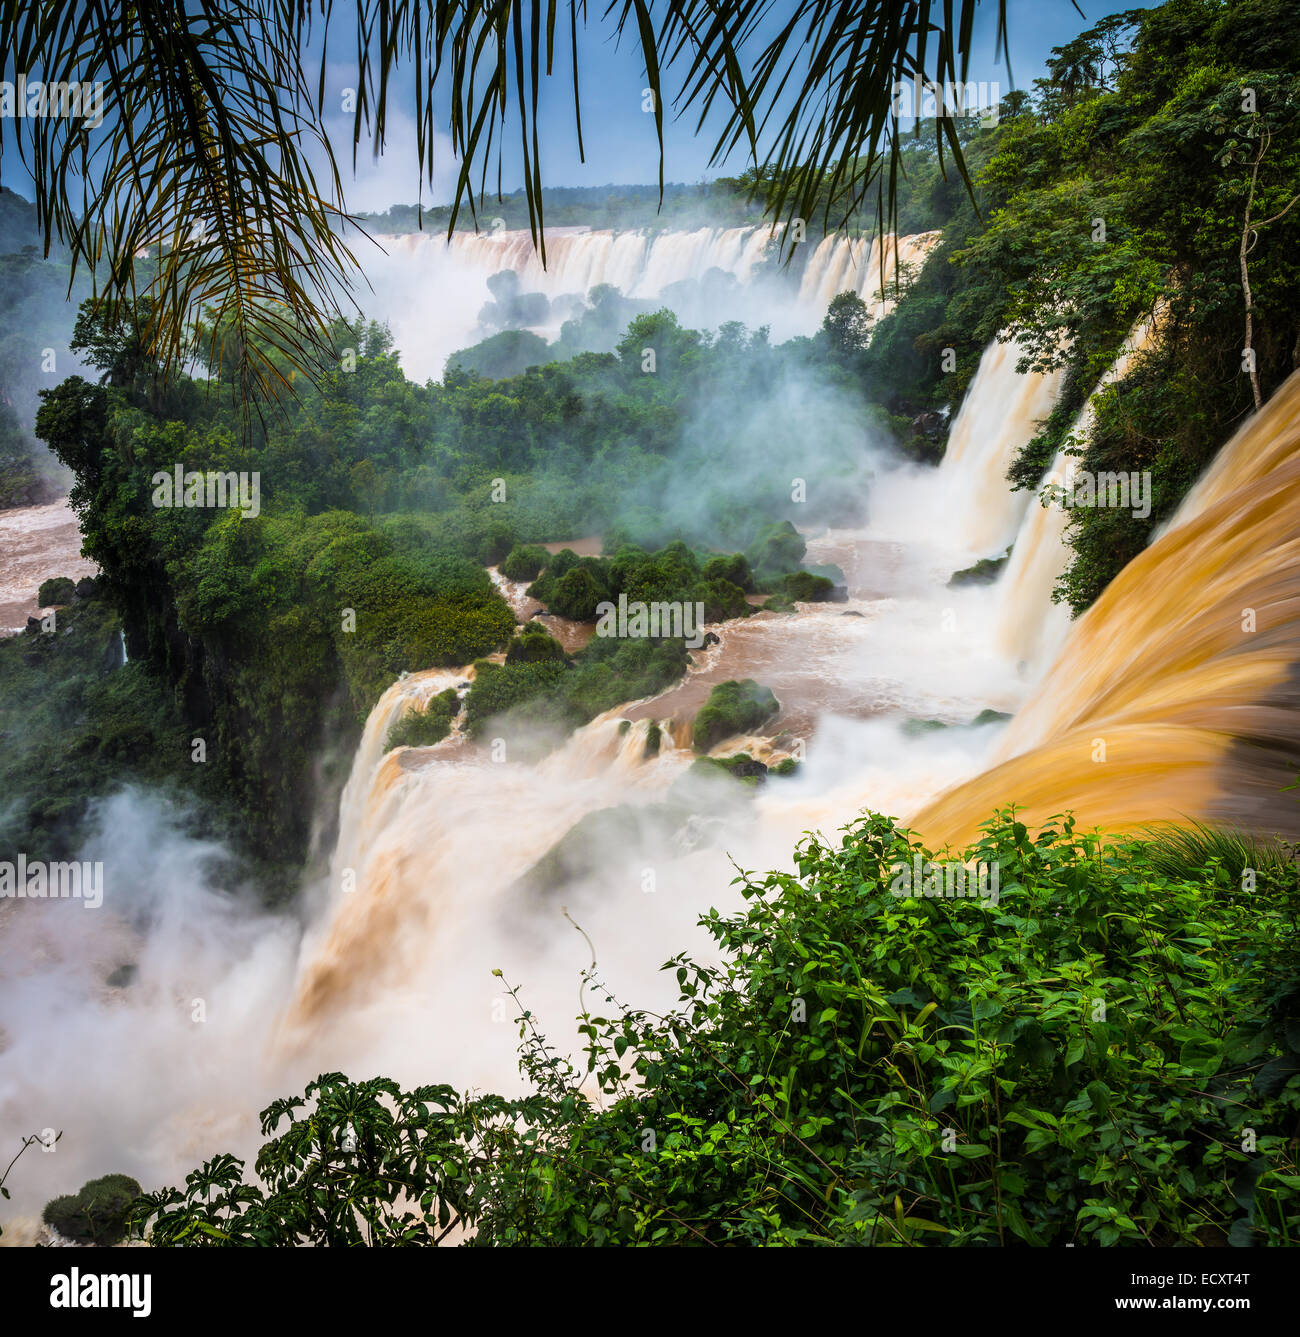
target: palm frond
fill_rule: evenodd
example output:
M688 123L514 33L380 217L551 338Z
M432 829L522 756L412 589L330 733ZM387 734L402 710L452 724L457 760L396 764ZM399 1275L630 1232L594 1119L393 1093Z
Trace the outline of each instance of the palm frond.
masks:
M95 130L76 118L47 116L0 123L0 151L9 133L36 184L38 221L47 249L57 239L95 276L95 300L111 310L148 295L151 348L167 370L189 357L199 310L214 312L212 326L235 329L239 388L247 404L273 394L285 384L282 365L315 371L331 353L327 334L357 270L341 226L350 219L324 116L330 35L349 25L357 64L352 161L363 143L384 151L399 70L413 67L418 178L422 189L434 180L438 89L447 90L451 144L459 163L448 231L466 208L477 222L494 158L499 186L508 122L515 121L532 237L546 263L540 115L542 79L556 76L557 29L567 31L576 135L582 143L578 33L589 22L585 0L356 0L355 8L321 0L0 0L0 66L53 81L105 87L105 123ZM793 0L612 0L599 18L618 37L635 34L654 104L661 194L664 180L664 107L695 116L697 132L717 113L721 127L711 154L714 165L742 152L767 186L773 220L820 217L826 229L841 227L875 193L879 229L893 232L901 143L891 95L897 81L965 82L977 0ZM935 136L970 186L954 125L939 117ZM322 34L317 78L307 78L314 32ZM1005 0L996 0L999 46L1006 52ZM278 345L270 353L252 336L255 328Z

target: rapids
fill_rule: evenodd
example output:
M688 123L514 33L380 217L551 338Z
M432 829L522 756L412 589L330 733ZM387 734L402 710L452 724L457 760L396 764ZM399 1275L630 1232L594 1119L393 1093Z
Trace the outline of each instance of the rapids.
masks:
M136 1175L149 1188L176 1182L204 1157L227 1150L248 1157L260 1143L256 1111L323 1071L517 1092L513 985L560 1049L575 1052L579 977L595 950L600 976L628 1004L662 1010L676 995L660 964L681 950L712 959L699 914L738 905L733 857L747 869L788 868L801 831L833 833L867 807L905 818L933 842L963 839L999 805L1018 801L1034 821L1064 810L1120 828L1186 815L1296 834L1295 802L1277 791L1296 774L1300 590L1300 376L1294 377L1226 446L1169 526L1075 625L1051 629L1050 583L1025 568L1061 570L1060 532L1023 543L1051 515L1004 483L1006 466L1055 399L1054 380L1016 375L1012 347L987 352L952 429L953 447L939 469L875 460L870 513L859 528L809 535L809 560L843 568L850 599L726 623L678 688L606 713L542 755L454 734L435 747L384 751L388 730L405 712L471 677L470 668L414 673L393 684L370 714L343 796L331 868L289 914L271 914L210 884L211 848L182 835L163 798L129 791L97 806L82 858L105 860L107 907L93 916L66 901L0 905L0 1128L65 1131L56 1154L24 1157L12 1206L21 1214L107 1170ZM688 719L711 682L744 675L772 686L783 707L762 738L729 740L719 750L803 756L801 770L748 796L689 776ZM520 880L580 822L617 807L618 823L591 833L584 865L551 894L523 894ZM949 588L951 574L1016 539L1011 562L993 586ZM1003 634L1009 610L1041 636L1036 654ZM531 614L524 590L496 576L519 617ZM970 723L988 708L1015 714L1010 725ZM651 720L664 726L658 754L646 755ZM910 731L909 718L950 726Z
M65 499L44 505L0 511L0 636L23 629L28 618L38 612L36 595L41 583L52 577L66 576L76 580L98 573L95 564L81 556L81 536L75 516Z

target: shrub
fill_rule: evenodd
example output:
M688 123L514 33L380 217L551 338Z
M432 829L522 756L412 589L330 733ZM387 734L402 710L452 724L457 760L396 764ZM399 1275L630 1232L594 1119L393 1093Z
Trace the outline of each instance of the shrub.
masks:
M125 1175L111 1174L86 1183L77 1194L57 1197L44 1207L43 1220L63 1237L78 1243L102 1246L116 1245L125 1237L127 1213L133 1202L141 1196L141 1187L137 1181Z
M706 752L724 738L752 732L778 712L779 704L771 690L750 679L728 680L714 687L706 703L697 714L693 728L693 741L697 751Z
M546 565L550 557L549 553L543 546L534 544L515 546L501 562L499 569L505 578L516 581L534 580Z
M747 556L753 570L761 575L777 574L790 571L798 567L806 552L806 543L793 524L787 520L769 525L762 530L748 551Z
M450 734L453 717L460 711L461 703L454 688L448 688L431 699L424 711L412 711L403 716L390 728L385 745L385 752L403 746L416 747L434 746Z
M597 605L608 598L607 591L586 567L574 567L563 575L555 584L547 600L549 611L563 617L578 621L589 621L597 617Z
M741 553L727 555L719 555L706 562L701 572L701 578L706 581L725 580L738 587L745 593L754 593L754 580L748 559Z
M69 604L73 601L76 590L73 580L66 577L56 577L45 580L40 586L36 597L39 607L61 606Z
M549 660L564 661L568 658L563 646L549 635L543 626L535 622L529 622L523 626L507 648L506 664L539 662Z
M825 601L829 599L834 588L834 582L828 577L813 574L807 571L800 570L783 576L777 589L793 601L810 602Z
M323 1077L301 1099L278 1101L262 1115L271 1139L258 1157L259 1184L243 1185L241 1162L222 1156L140 1205L138 1221L154 1221L154 1244L360 1242L365 1221L379 1243L433 1243L453 1218L476 1230L476 1244L871 1244L900 1246L1293 1244L1300 1235L1300 1172L1293 1132L1300 1109L1300 871L1293 862L1267 864L1246 894L1212 841L1182 842L1179 869L1167 873L1169 847L1078 832L1066 816L1033 834L1009 811L997 814L973 845L941 856L998 869L998 900L899 895L901 872L937 857L911 833L879 814L859 818L833 843L809 834L795 851L795 871L740 876L743 910L705 915L713 965L675 957L679 1002L668 1014L626 1010L607 997L582 1017L588 1055L580 1071L559 1058L533 1026L524 1026L520 1063L533 1091L515 1103L428 1085L408 1095L389 1082ZM365 1160L342 1150L343 1132L354 1129ZM309 1147L329 1161L325 1175L301 1154ZM401 1197L421 1203L420 1215L402 1214Z
M737 584L722 578L715 578L698 583L691 592L692 596L691 602L701 602L704 607L704 620L709 623L747 615L754 611L747 601L744 590Z

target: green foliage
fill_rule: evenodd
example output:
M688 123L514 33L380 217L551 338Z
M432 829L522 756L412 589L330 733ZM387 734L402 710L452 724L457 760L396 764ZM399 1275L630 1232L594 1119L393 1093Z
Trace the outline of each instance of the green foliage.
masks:
M545 566L550 558L548 551L540 545L517 545L502 561L499 568L503 576L514 581L534 580Z
M584 566L576 566L566 572L551 586L547 601L549 611L561 617L579 621L588 621L596 618L598 605L608 599L609 592L596 578L590 569Z
M822 333L832 357L844 364L851 364L865 351L870 337L872 319L867 305L856 293L847 291L839 294L831 300L822 325Z
M706 703L697 714L693 726L693 742L697 751L706 752L725 738L752 732L778 713L779 704L771 690L750 679L724 681L713 688Z
M521 1102L469 1101L440 1086L405 1094L388 1082L348 1083L334 1073L307 1088L319 1103L277 1102L262 1116L265 1134L291 1123L257 1158L266 1188L242 1185L240 1163L220 1156L175 1189L144 1199L137 1220L156 1243L431 1242L453 1221L472 1229L474 1245L835 1244L987 1246L1292 1244L1300 1240L1300 1173L1293 1134L1300 1108L1300 873L1291 861L1262 868L1258 887L1245 893L1216 852L1167 874L1152 844L1079 833L1069 818L1054 819L1034 835L1008 811L988 823L977 843L943 855L998 868L999 900L896 896L900 869L935 856L886 817L863 816L834 843L805 836L793 872L742 876L743 910L704 916L720 965L673 959L681 1001L667 1016L625 1008L588 971L585 984L609 1005L581 1016L586 1062L577 1071L556 1055L521 1011L521 1066L533 1089Z
M37 602L40 607L63 606L71 603L75 593L74 581L66 577L56 577L45 580L40 586L37 595Z
M553 660L567 660L567 655L563 646L548 634L541 622L531 621L523 625L507 649L506 664L535 662Z
M550 361L552 356L547 340L528 330L511 329L502 331L467 349L457 351L448 358L446 366L449 375L466 374L493 380L498 380L522 374L530 366Z
M892 413L914 415L912 449L923 457L932 451L922 425L927 412L957 405L988 342L995 336L1019 340L1022 368L1064 368L1066 384L1056 408L1010 468L1013 483L1035 490L1059 449L1069 450L1081 471L1150 473L1153 505L1145 518L1103 507L1072 508L1066 535L1073 557L1054 594L1078 615L1167 519L1209 460L1256 404L1243 349L1252 348L1261 401L1300 363L1300 164L1300 48L1279 36L1291 22L1287 0L1180 0L1156 7L1108 17L1055 52L1045 81L994 130L979 132L969 150L980 213L959 200L919 278L880 326L861 362ZM1117 356L1134 325L1158 312L1158 337L1098 399L1091 428L1082 440L1070 440L1077 413ZM1249 338L1242 263L1250 282ZM957 356L954 371L940 355L947 347Z
M597 637L570 659L552 654L538 659L495 664L485 660L477 665L473 685L466 698L466 724L470 734L480 735L487 723L527 705L529 709L516 717L518 723L530 731L542 725L564 733L624 702L658 694L683 677L689 659L683 640L666 639Z
M792 601L807 602L817 602L829 600L834 588L834 583L830 578L805 571L799 571L784 576L778 583L778 591Z
M423 710L411 711L404 715L390 728L385 744L385 752L400 747L426 747L435 745L449 735L454 717L460 710L460 701L454 688L449 688L434 696Z
M44 1207L43 1220L65 1238L81 1244L107 1246L119 1244L126 1237L128 1212L141 1194L141 1187L137 1181L125 1175L111 1174L85 1183L77 1194L58 1197Z
M195 766L191 758L192 735L165 681L140 659L122 665L121 624L111 607L95 593L95 582L80 582L78 598L58 613L55 632L26 631L0 641L0 784L6 799L0 810L0 848L25 849L29 857L50 860L74 857L82 835L82 824L94 802L132 784L153 786L194 802L177 806L186 810L185 825L197 836L210 837L234 822L236 814L224 793L225 781L219 757L210 766Z
M770 524L760 532L747 554L748 563L760 577L775 575L793 570L802 562L806 549L805 541L791 522L787 520Z
M990 584L997 580L1010 557L1010 552L1000 557L981 559L970 566L954 573L947 583L950 588Z
M262 1112L262 1135L275 1134L257 1155L257 1185L242 1184L242 1163L228 1155L216 1157L186 1178L185 1188L144 1195L133 1214L137 1227L150 1223L149 1238L154 1245L195 1247L266 1246L300 1243L334 1246L437 1245L455 1228L479 1218L487 1204L489 1172L503 1148L514 1145L513 1120L533 1115L540 1123L546 1112L537 1099L511 1102L493 1096L470 1101L446 1086L421 1086L407 1093L385 1078L350 1084L341 1074L330 1073L307 1085L304 1097L277 1101Z

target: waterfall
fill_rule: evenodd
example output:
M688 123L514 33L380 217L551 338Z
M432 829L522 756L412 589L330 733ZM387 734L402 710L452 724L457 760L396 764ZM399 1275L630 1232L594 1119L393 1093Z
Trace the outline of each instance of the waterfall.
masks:
M366 258L365 268L375 293L364 301L368 314L390 322L407 372L416 379L441 377L447 356L485 336L475 319L490 297L486 280L505 269L518 275L522 292L543 294L554 307L534 332L553 340L579 300L597 285L611 285L627 298L657 302L662 296L687 326L713 329L728 320L769 325L776 341L816 331L831 299L844 290L861 295L877 321L892 309L898 295L894 282L901 266L903 283L914 276L938 238L938 232L870 240L830 235L815 246L797 283L791 272L761 264L779 245L779 230L752 226L678 231L615 231L573 227L548 228L546 267L527 231L456 232L449 241L443 234L417 233L382 239L386 255ZM699 294L664 291L687 280L703 280L714 270L730 279Z
M937 480L944 512L953 520L953 538L980 556L1001 554L1015 538L1031 499L1027 493L1012 491L1006 479L1007 469L1050 412L1060 389L1062 372L1018 374L1015 366L1023 351L1014 341L993 343L986 349L951 428Z
M1300 751L1300 694L1296 682L1300 651L1300 374L1296 374L1232 437L1161 536L1124 568L1072 629L1050 672L1009 727L992 769L930 802L914 819L918 829L935 841L971 837L997 804L1020 803L1030 824L1070 808L1084 824L1122 830L1187 817L1297 835L1296 803L1280 789L1294 780Z
M1296 803L1285 793L1300 757L1300 373L1228 442L1164 530L1069 630L1052 670L1027 690L994 644L996 600L1021 599L1042 616L1042 594L1021 578L993 588L950 589L932 539L994 551L1014 526L1021 501L998 491L1006 465L1055 391L1046 380L1013 377L1014 349L987 351L953 428L950 457L939 469L898 468L901 481L932 503L927 524L901 537L873 526L812 537L808 559L844 568L851 601L727 623L689 681L657 698L604 713L537 760L454 734L436 746L384 750L390 728L405 712L473 676L470 669L432 669L392 683L369 716L343 797L332 873L305 907L271 916L206 881L214 847L183 832L161 802L127 791L108 800L85 853L126 871L127 916L54 901L24 901L0 923L12 969L0 974L6 1045L0 1049L0 1118L7 1127L44 1128L53 1109L67 1134L58 1155L24 1163L22 1212L111 1168L157 1188L219 1151L250 1156L263 1141L254 1111L325 1071L518 1091L514 987L560 1050L577 1053L578 980L593 951L563 915L566 910L594 945L602 978L628 1006L664 1011L677 991L660 964L681 951L713 961L697 920L706 909L736 910L735 869L788 868L800 832L833 833L865 808L903 816L933 842L965 840L1000 806L1016 801L1031 824L1072 808L1084 823L1123 829L1186 815L1296 835ZM689 690L752 673L783 702L773 726L809 743L801 773L719 800L690 788ZM579 823L611 808L588 864L549 893L521 896L518 882ZM907 732L902 717L966 726L985 707L1014 711L1012 723ZM789 750L774 737L730 740L762 757ZM659 753L646 756L651 719L661 724ZM131 984L107 983L126 962L138 967Z
M1039 664L1058 649L1068 630L1071 615L1065 605L1052 603L1052 593L1070 558L1065 536L1070 513L1059 504L1043 505L1036 497L1023 510L1023 519L1015 538L1012 554L1000 581L1003 596L997 631L999 645L1010 658L1030 664ZM1151 344L1154 328L1153 322L1142 322L1131 332L1115 362L1108 369L1074 421L1069 434L1070 442L1087 442L1092 432L1097 397L1106 387L1125 376L1135 355ZM1067 447L1058 452L1043 481L1063 478L1068 462Z

